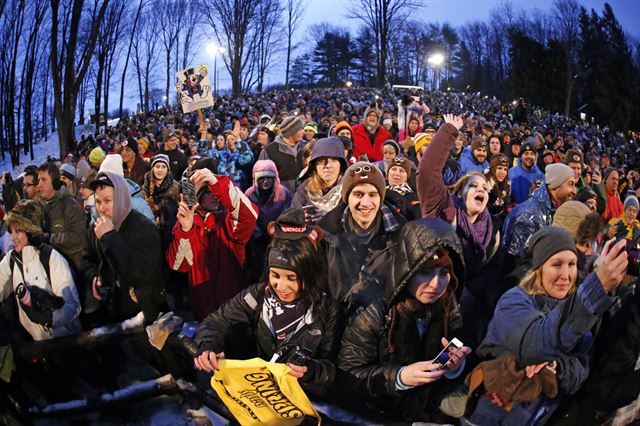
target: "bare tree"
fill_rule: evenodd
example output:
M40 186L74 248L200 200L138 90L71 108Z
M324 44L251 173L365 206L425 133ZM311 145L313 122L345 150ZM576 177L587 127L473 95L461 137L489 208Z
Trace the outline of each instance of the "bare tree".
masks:
M108 119L108 102L110 82L113 72L113 67L114 59L118 56L123 36L122 30L123 22L123 16L128 3L124 0L112 0L107 9L104 20L100 23L99 32L96 43L96 50L95 54L97 69L96 67L95 94L95 113L99 120L101 113L101 104L102 98L104 95L104 118Z
M51 69L53 84L55 117L58 125L59 144L61 158L69 152L75 150L75 143L74 126L76 107L76 97L92 58L98 33L98 27L104 18L109 0L104 0L99 5L98 0L84 13L84 0L70 0L60 11L60 0L51 0ZM79 47L79 36L83 15L86 20L86 41ZM60 33L60 23L62 23L62 33Z
M348 8L349 17L360 20L372 31L375 36L375 46L377 78L378 87L382 87L386 84L387 78L387 60L389 45L389 38L391 33L397 26L402 24L412 10L422 6L422 0L354 0Z
M255 30L253 37L254 42L251 50L253 53L251 60L255 62L257 91L261 93L263 90L265 74L276 52L276 40L279 30L280 18L282 9L278 0L264 0L258 7ZM252 86L245 87L245 90L250 89Z
M125 84L127 71L132 48L133 44L133 40L143 9L147 6L147 1L143 0L140 0L136 9L133 18L127 32L130 34L130 37L122 73L121 78L120 92L119 109L119 117L122 117L123 113L123 108Z
M150 109L149 104L151 87L151 82L154 77L155 68L159 61L159 47L157 37L157 31L155 18L149 13L144 13L141 17L138 25L135 29L135 34L133 40L133 50L134 54L132 59L138 82L140 105L143 112L148 113Z
M571 103L572 95L577 75L574 75L578 65L578 48L580 33L579 25L580 13L580 5L574 0L555 0L553 12L562 44L564 48L566 57L566 89L564 114L569 115L571 108Z
M264 0L212 0L204 10L207 23L212 28L218 43L226 47L226 52L223 58L226 67L231 76L232 84L232 92L234 96L239 96L243 89L243 77L251 63L250 58L251 52L249 46L253 40L252 35L255 30L254 26L258 7Z
M285 88L289 89L289 76L292 56L301 43L293 43L293 38L296 30L301 22L308 3L301 0L286 0L284 7L285 17L285 26L284 30L287 38L286 67L285 65Z
M166 72L165 101L165 105L169 105L170 94L169 92L174 79L171 75L172 68L171 55L172 51L177 44L180 31L183 24L182 17L186 12L186 2L178 0L173 1L165 0L156 0L151 7L156 21L159 25L156 26L156 30L159 34L164 48ZM177 54L175 59L177 62Z

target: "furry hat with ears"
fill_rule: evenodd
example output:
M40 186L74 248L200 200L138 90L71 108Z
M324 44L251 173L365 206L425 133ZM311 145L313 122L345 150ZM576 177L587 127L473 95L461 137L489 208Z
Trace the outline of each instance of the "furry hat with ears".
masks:
M46 226L46 215L43 204L41 202L32 200L20 200L8 214L6 218L7 226L11 229L25 233L31 237L42 237L44 234L44 229Z

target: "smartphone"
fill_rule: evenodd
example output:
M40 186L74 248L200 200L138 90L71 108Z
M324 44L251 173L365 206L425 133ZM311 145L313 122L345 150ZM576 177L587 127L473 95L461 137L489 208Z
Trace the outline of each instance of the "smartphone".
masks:
M443 349L435 358L432 362L439 364L443 366L443 368L448 368L448 364L450 360L450 351L454 349L460 349L463 347L463 343L457 338L453 338Z

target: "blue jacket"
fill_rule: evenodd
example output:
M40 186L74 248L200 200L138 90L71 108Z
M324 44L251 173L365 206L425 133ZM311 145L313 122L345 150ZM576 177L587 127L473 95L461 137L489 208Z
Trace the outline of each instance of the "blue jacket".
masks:
M544 180L544 175L537 165L536 165L530 170L525 169L521 164L521 160L517 159L517 165L509 169L509 178L511 182L511 195L512 199L515 203L519 204L527 200L529 196L530 189L536 179L540 179Z
M524 250L529 239L533 234L544 226L551 226L556 209L549 196L545 182L534 193L532 197L512 210L506 217L503 227L503 242L505 250L510 254L514 256L519 256Z
M477 351L479 357L486 359L496 358L509 353L515 354L520 365L524 366L555 361L560 395L570 395L576 393L589 374L590 348L594 338L591 330L603 313L609 309L616 299L606 294L597 274L591 272L577 290L576 295L560 300L544 295L534 296L529 295L520 287L515 287L506 292L499 301L487 330L487 334ZM470 419L479 424L498 424L490 421L487 417L501 417L501 424L512 424L512 420L517 417L520 424L541 424L545 421L539 418L532 422L532 416L544 406L546 417L557 407L558 397L552 400L542 397L532 403L517 403L505 419L505 411L500 408L489 409L485 406L482 413L475 413ZM566 316L561 323L562 310L566 310ZM566 352L561 351L558 342L564 346ZM528 416L531 422L521 422Z
M463 175L468 173L477 172L484 173L485 169L489 168L490 164L486 160L482 163L478 163L472 154L470 147L466 147L463 151L459 160L460 168Z

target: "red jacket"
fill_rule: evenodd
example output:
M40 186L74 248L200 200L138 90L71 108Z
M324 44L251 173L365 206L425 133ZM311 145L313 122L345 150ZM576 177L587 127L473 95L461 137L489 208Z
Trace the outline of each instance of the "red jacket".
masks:
M245 260L245 246L253 233L258 215L258 209L231 181L227 176L216 176L219 182L209 186L210 192L218 198L227 211L223 214L207 214L205 218L195 214L193 227L187 232L183 232L178 221L173 230L173 240L166 253L167 261L172 269L182 272L189 272L189 299L196 318L201 320L240 291L246 285L243 271Z
M383 160L383 155L382 146L385 141L389 139L393 139L392 135L382 126L379 126L376 132L374 144L372 145L368 134L363 123L353 126L354 157L358 158L358 156L365 154L367 155L369 162L379 161Z

